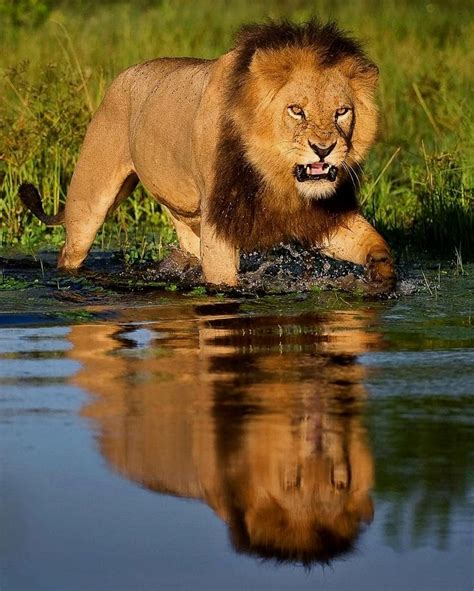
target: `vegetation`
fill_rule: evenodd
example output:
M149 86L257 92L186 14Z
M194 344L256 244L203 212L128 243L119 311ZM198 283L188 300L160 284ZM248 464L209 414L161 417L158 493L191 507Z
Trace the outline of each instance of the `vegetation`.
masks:
M243 22L285 18L304 22L316 12L322 20L333 19L362 39L381 70L380 94L381 118L380 139L369 160L361 180L361 200L366 214L403 254L425 251L454 257L455 250L466 260L474 255L473 130L472 68L468 56L472 54L473 22L470 16L472 6L468 0L435 1L391 0L381 3L376 0L319 0L317 4L301 0L235 0L230 4L222 0L140 0L133 2L58 0L0 0L0 248L11 247L29 249L46 244L56 246L62 239L62 229L47 229L23 210L16 193L20 182L27 180L36 184L46 198L46 210L56 210L64 198L88 120L98 105L110 80L129 64L164 55L216 57L231 46L233 34ZM160 257L164 246L173 239L173 233L159 206L139 186L132 197L117 210L96 239L98 248L121 245L130 262L149 257Z

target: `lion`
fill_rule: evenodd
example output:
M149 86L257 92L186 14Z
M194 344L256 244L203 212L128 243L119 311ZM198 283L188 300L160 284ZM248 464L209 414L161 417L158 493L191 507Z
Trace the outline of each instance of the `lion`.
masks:
M217 59L171 58L156 59L128 68L113 81L88 128L67 195L65 209L52 217L44 213L39 195L32 185L24 184L19 189L21 200L46 224L65 224L66 238L58 259L58 268L73 270L83 263L106 216L131 194L138 181L166 208L175 227L181 249L200 259L206 283L234 286L238 283L239 251L265 249L280 242L295 240L308 247L319 247L324 254L366 266L367 278L383 292L393 289L396 279L391 253L387 243L359 213L356 195L357 171L376 137L378 113L374 97L379 70L367 57L359 43L340 31L334 23L322 24L314 20L304 24L276 23L244 26L237 35L233 49Z

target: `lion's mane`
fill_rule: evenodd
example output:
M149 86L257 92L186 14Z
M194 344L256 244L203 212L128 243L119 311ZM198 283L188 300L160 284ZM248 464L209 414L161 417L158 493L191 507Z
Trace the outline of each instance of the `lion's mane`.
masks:
M225 107L221 122L215 178L209 209L210 220L219 235L243 250L266 248L282 241L295 239L306 245L321 243L331 234L332 230L343 224L346 217L358 210L355 186L350 177L343 177L334 195L325 199L299 199L297 204L285 202L264 179L262 173L249 160L246 153L246 138L236 123L236 112L239 107L246 107L247 94L245 90L250 78L250 65L256 52L264 53L270 62L277 62L279 52L289 47L312 50L317 53L319 66L323 68L334 66L345 60L351 60L362 69L373 67L358 42L339 30L334 23L323 25L314 20L302 25L288 23L276 24L250 25L242 28L236 39L235 49L237 56L228 74L225 92Z

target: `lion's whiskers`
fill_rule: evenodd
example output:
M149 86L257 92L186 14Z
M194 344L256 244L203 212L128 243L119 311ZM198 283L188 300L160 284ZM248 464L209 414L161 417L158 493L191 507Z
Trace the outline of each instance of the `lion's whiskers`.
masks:
M347 164L350 169L354 174L357 180L360 189L361 184L361 181L357 172L352 165L348 163L349 164ZM360 171L363 175L363 172L361 168L360 167Z
M363 175L365 175L365 173L363 169L361 164L358 161L354 160L353 161L353 165L356 165L359 169L360 173ZM363 158L359 151L352 146L352 151L355 155L357 157L361 160L363 160Z
M357 188L351 171L345 162L342 162L342 166L343 168L348 174L355 189L356 188Z
M360 186L360 180L357 174L353 168L348 164L346 162L342 162L342 164L343 168L347 171L356 190L361 187ZM354 175L357 181L357 185L354 179Z

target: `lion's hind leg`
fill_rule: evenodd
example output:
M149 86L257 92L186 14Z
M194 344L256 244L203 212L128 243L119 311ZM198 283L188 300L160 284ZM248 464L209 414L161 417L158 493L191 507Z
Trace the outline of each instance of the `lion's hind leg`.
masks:
M79 267L87 256L97 234L107 215L124 197L122 187L128 189L132 183L128 180L133 178L134 173L130 173L123 179L123 175L110 179L109 183L102 184L96 181L93 185L86 184L87 188L83 188L79 191L72 190L68 195L68 202L66 203L65 216L66 240L58 259L58 267L65 269L75 269ZM133 190L132 188L127 193L127 197Z
M182 221L176 217L165 207L168 216L173 223L176 231L179 245L179 249L172 249L170 253L159 263L158 268L161 275L166 279L177 281L183 280L186 282L188 272L200 268L200 251L199 220L194 224L189 224Z
M129 195L139 180L133 169L128 147L128 117L106 99L89 126L71 182L66 201L64 216L66 239L58 260L58 268L74 269L80 266L87 255L98 231L105 219L107 214L120 201Z
M201 255L200 248L199 223L193 226L187 224L174 216L168 211L167 213L172 221L176 231L180 248L185 252L199 259Z

